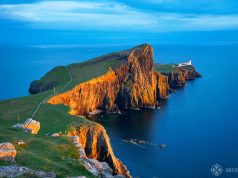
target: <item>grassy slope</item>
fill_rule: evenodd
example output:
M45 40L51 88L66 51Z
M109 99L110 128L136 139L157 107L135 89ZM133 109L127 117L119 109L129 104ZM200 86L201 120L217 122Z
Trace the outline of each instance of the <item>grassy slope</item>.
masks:
M49 84L53 82L57 84L55 85L57 86L61 85L65 83L69 80L70 80L70 79L68 75L65 67L63 66L59 66L57 67L56 67L50 71L44 76L42 77L40 81L43 83L47 83Z
M85 175L88 177L93 177L90 173L81 166L78 161L71 159L78 157L78 153L67 138L52 138L44 135L46 134L44 133L63 131L66 129L67 125L73 122L79 123L90 122L82 118L71 116L67 114L67 107L60 105L55 107L51 105L45 104L41 107L35 118L41 122L41 127L40 131L38 135L32 135L25 133L21 130L12 128L10 127L18 122L23 122L27 118L31 116L33 111L41 100L53 92L51 90L46 92L31 96L8 100L0 102L0 142L9 142L13 143L16 147L18 152L16 159L17 164L20 165L32 168L32 169L41 170L52 171L56 173L59 177L72 176ZM17 141L23 139L27 145L26 147L22 147L16 146ZM7 163L0 162L0 166ZM18 118L18 113L20 117Z
M50 138L44 134L64 131L72 125L91 124L90 121L82 117L72 116L67 113L68 109L65 105L50 105L45 103L41 106L34 119L38 120L41 124L41 128L38 135L31 135L20 130L11 128L11 126L19 122L23 122L30 117L41 100L53 93L52 89L35 95L2 101L0 101L0 142L12 142L16 147L18 152L16 159L17 164L38 170L53 171L60 177L84 175L88 177L93 177L79 162L71 158L77 158L79 155L75 149L67 138ZM61 89L70 79L68 72L72 75L73 79L71 83L62 91L65 91L75 86L75 85L101 75L107 72L109 68L116 68L122 61L117 59L107 60L110 55L106 55L101 58L98 58L77 64L72 64L65 67L56 67L40 79L40 82L47 84L53 82L57 83L56 91ZM17 146L17 141L24 140L27 146L25 147L21 147ZM0 166L8 163L0 161Z
M68 108L62 105L51 105L44 103L39 110L34 119L38 120L41 124L41 128L37 136L31 135L20 130L11 128L11 126L19 122L22 122L31 116L40 101L47 96L53 93L53 90L49 90L35 95L2 101L0 101L0 142L12 142L16 147L18 152L16 159L17 164L40 170L53 171L60 177L71 176L85 175L88 177L94 177L75 160L70 158L77 158L78 156L77 152L67 138L52 138L44 135L47 133L52 133L64 131L71 125L79 125L83 123L91 123L88 120L81 117L73 116L67 114ZM71 74L73 78L72 82L63 90L67 90L78 84L103 74L107 72L110 67L115 68L122 63L121 56L117 56L113 59L107 60L111 55L107 55L93 60L92 60L77 64L72 64L66 67ZM48 83L54 81L56 81L58 85L56 88L57 91L69 81L69 76L65 67L57 67L46 74L40 81L44 83ZM167 72L173 70L170 65L155 65L155 71ZM22 138L27 143L27 147L20 147L15 143ZM0 162L0 166L7 163Z

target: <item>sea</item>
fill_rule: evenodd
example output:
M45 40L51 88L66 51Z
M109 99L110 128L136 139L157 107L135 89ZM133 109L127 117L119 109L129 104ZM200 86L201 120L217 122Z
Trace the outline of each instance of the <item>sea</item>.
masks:
M157 109L148 109L136 111L128 111L120 115L104 115L94 119L105 127L110 138L115 155L125 164L130 171L133 177L144 178L193 178L238 177L238 94L237 90L238 86L238 44L228 43L214 43L210 44L151 44L154 48L154 61L157 63L176 63L185 62L191 59L193 64L203 77L187 82L186 86L170 94L168 100L162 103L161 107ZM0 100L3 100L28 95L28 89L31 81L39 78L55 66L64 65L83 61L108 53L129 48L136 45L130 44L126 45L116 44L111 44L101 45L94 44L90 45L46 45L24 46L0 46L0 59L1 63L0 74L1 83L0 92ZM135 142L126 142L132 139L141 140L141 143ZM162 144L166 145L162 150L160 146Z

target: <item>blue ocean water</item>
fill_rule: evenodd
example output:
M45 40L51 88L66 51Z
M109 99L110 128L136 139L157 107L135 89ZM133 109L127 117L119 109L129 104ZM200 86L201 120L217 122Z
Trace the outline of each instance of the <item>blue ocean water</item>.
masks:
M225 44L209 45L174 45L164 44L162 45L154 45L155 57L155 62L166 63L180 62L191 58L194 64L203 77L190 82L185 87L170 95L169 99L163 104L160 109L152 110L129 111L121 115L107 115L97 120L104 125L110 138L115 154L128 168L134 177L148 178L152 177L171 178L197 178L214 177L210 170L213 164L220 164L224 170L220 177L237 177L238 173L228 173L225 168L238 168L238 97L237 92L238 84L237 79L238 59L238 45ZM10 47L1 47L1 67L0 72L1 78L0 99L15 97L27 94L28 85L31 80L36 79L53 67L57 65L63 65L91 58L105 53L129 48L133 45L120 46L122 45L106 45L100 46L95 45L91 46L64 46ZM145 140L151 144L137 145L124 142L122 139L136 139ZM167 145L166 149L161 149L155 144L163 144Z

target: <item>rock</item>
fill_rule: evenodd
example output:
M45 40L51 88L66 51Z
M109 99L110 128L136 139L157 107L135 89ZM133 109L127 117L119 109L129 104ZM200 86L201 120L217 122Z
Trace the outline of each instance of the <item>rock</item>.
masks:
M19 123L13 126L13 127L17 128L21 128L25 130L23 131L30 132L32 134L37 134L40 128L40 122L37 121L30 118L28 119L22 124Z
M172 90L183 87L186 83L186 80L194 80L196 78L201 77L201 76L192 65L188 66L178 68L178 70L177 72L161 73L164 75L168 76L168 82L171 90Z
M23 140L19 140L17 143L17 145L21 146L26 145L24 141Z
M0 177L10 177L8 178L16 177L20 177L21 176L26 177L30 177L47 178L55 178L56 176L56 174L52 172L39 171L35 171L25 167L17 166L13 165L15 166L4 166L0 167Z
M159 145L161 149L163 149L167 146L165 144L161 144Z
M170 88L168 81L168 76L163 75L158 72L155 72L156 80L157 80L156 87L156 101L157 99L156 105L158 105L157 103L158 101L167 99L169 94Z
M116 176L113 176L113 171L108 165L106 162L100 162L94 159L82 158L83 159L79 159L81 160L83 164L86 168L88 170L95 176L105 178L112 178L117 177L120 175ZM125 176L121 175L120 176L121 178L125 178Z
M86 158L87 157L85 151L85 149L81 147L79 149L80 158Z
M59 133L50 133L44 134L47 136L58 137L63 135L63 133L61 132L57 132Z
M125 165L123 165L121 161L116 158L114 154L111 146L110 141L105 129L99 124L92 124L92 123L88 125L86 124L81 126L80 128L72 127L70 132L67 135L76 140L80 139L79 140L79 143L81 143L82 147L85 151L86 157L90 159L94 159L100 162L106 162L110 167L113 171L113 174L118 175L122 174L123 175L127 177L131 177L130 174ZM94 171L93 167L91 171ZM76 137L74 136L78 136L78 138ZM98 162L94 162L95 164Z
M49 136L55 137L59 137L61 135L58 133L54 133Z
M0 146L0 159L7 161L14 162L15 160L15 159L17 152L13 144L6 142L5 143L1 143Z
M71 138L73 143L79 143L79 137L77 136L72 136Z
M47 72L48 73L39 80L36 80L32 82L31 83L28 91L30 92L28 93L34 94L48 90L53 89L53 88L58 86L64 83L64 82L68 82L68 80L65 80L57 76L60 75L61 75L64 70L66 76L67 75L68 75L64 66L58 66L54 68L51 71ZM48 80L45 80L46 79Z
M44 85L41 81L37 80L33 80L35 81L31 82L29 90L28 90L30 94L36 94L40 92L41 92L51 89L55 86L56 86L56 83L54 82L49 83L45 84Z
M72 144L73 142L75 146L78 150L80 157L81 158L86 158L87 157L84 149L82 146L82 145L79 140L79 137L77 136L68 136L71 138Z

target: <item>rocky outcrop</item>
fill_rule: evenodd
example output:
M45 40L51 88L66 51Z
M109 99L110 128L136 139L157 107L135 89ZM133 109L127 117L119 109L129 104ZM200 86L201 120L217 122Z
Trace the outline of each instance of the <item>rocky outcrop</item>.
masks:
M68 82L69 81L68 74L66 68L68 67L62 66L57 66L50 71L45 74L40 80L34 80L33 83L32 81L28 90L30 94L34 94L48 90L52 89L55 87L59 86Z
M175 89L183 87L186 83L186 80L194 80L196 78L201 77L201 76L192 65L188 66L180 67L179 66L178 71L174 72L161 73L164 75L168 76L168 82L171 89Z
M0 167L0 177L10 177L8 178L17 177L29 177L46 178L55 178L56 176L56 174L52 172L38 171L37 171L24 167L14 165L12 166L4 166Z
M73 136L75 137L75 141L78 140L82 147L85 151L87 158L92 159L90 158L95 159L99 161L100 162L106 162L110 167L113 171L114 176L115 175L123 175L127 177L130 177L129 171L127 170L126 166L123 165L121 161L116 158L113 152L108 135L107 135L106 131L101 125L97 124L91 124L89 125L84 125L80 127L71 128L71 130L67 135L72 137ZM101 169L99 165L99 172L105 172L104 167L106 170L105 166L101 167ZM86 160L87 164L91 165L95 163L89 160ZM110 173L110 170L109 172L106 173Z
M19 123L13 126L15 128L21 128L25 130L23 131L30 132L32 134L37 134L40 128L40 122L37 121L30 118L28 119L22 124Z
M87 158L87 156L85 152L85 150L82 146L82 144L81 144L78 136L70 136L72 142L78 150L78 151L80 158Z
M167 99L168 97L169 92L170 88L168 81L168 76L163 75L158 72L155 72L156 80L157 81L156 86L156 100L158 101Z
M5 143L1 143L0 146L0 159L3 160L13 162L15 161L15 159L17 152L13 144L6 142Z
M151 107L155 107L156 101L156 93L156 89L158 85L161 81L156 82L158 77L154 74L153 51L152 47L148 45L142 45L137 47L130 50L127 57L120 67L114 70L110 70L104 75L78 85L72 90L55 96L49 99L47 103L56 104L64 104L70 106L70 114L77 115L87 115L97 110L101 110L109 112L116 112L123 109L144 108ZM166 97L161 95L161 99L162 98ZM162 75L161 77L158 79L162 79ZM164 87L160 87L161 90ZM159 93L163 93L160 90Z
M125 176L121 175L113 175L113 171L106 162L99 162L98 160L94 159L85 158L81 158L81 160L86 169L90 172L95 176L102 178L125 178Z
M41 81L37 80L33 80L35 81L32 81L30 85L29 90L28 90L30 94L37 94L37 93L45 91L51 89L55 86L56 86L56 83L54 82L49 83L45 84L44 85Z

